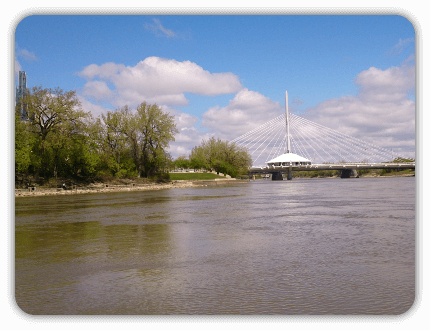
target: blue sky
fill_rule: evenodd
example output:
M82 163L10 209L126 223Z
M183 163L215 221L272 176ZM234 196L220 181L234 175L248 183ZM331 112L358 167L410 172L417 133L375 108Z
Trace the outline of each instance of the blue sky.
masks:
M24 70L27 74L28 87L37 86L75 90L80 96L83 108L97 116L106 111L126 104L133 106L145 100L156 103L176 116L180 134L171 149L173 156L185 154L203 138L214 136L230 140L267 121L283 111L285 104L285 90L289 90L289 110L325 125L412 156L415 144L415 104L414 100L415 54L415 32L412 23L402 16L390 15L291 15L262 16L258 15L204 15L142 15L111 16L36 15L24 18L18 25L15 32L15 71ZM402 119L395 118L395 113L402 113Z

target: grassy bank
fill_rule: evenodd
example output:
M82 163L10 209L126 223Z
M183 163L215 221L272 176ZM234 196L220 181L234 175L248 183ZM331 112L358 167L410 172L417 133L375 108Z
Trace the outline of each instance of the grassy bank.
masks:
M170 180L174 181L175 180L211 180L221 178L225 178L224 176L220 176L212 173L191 173L187 172L189 173L169 173L170 179Z
M379 170L380 172L379 176L414 176L415 174L415 170L413 169L395 170L393 169L390 170L390 169L388 170ZM365 176L364 174L363 176Z

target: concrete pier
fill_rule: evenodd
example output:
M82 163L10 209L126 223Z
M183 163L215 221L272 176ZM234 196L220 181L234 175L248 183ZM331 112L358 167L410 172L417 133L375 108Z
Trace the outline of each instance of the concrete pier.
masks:
M278 180L283 180L283 177L281 172L272 172L272 179L273 181Z
M346 170L341 170L341 178L357 178L359 177L357 171L354 169L344 169Z
M291 167L290 170L289 168L286 174L287 176L287 180L292 180L292 172Z

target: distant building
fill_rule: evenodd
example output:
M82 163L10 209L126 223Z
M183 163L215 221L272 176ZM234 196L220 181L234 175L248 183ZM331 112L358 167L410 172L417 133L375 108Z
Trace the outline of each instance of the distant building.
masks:
M307 165L311 165L311 161L310 160L296 154L292 153L285 153L267 162L267 165L272 166L296 166Z
M24 97L27 92L28 94L26 72L24 71L19 71L19 76L18 87L16 87L16 104L18 104L20 100ZM24 104L21 104L21 119L25 119L27 118L27 114L24 108Z

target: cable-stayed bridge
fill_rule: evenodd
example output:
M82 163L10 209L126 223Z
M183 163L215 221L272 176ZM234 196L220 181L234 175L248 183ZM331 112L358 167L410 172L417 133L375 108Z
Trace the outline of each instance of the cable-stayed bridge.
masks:
M383 148L329 128L288 112L288 95L286 91L286 112L262 125L232 140L236 144L247 148L252 157L253 163L250 173L272 173L272 179L282 179L281 173L287 173L287 178L291 180L291 171L302 171L335 169L342 170L342 177L356 177L356 169L405 168L415 168L415 162L394 162L394 160L407 158L389 149Z

